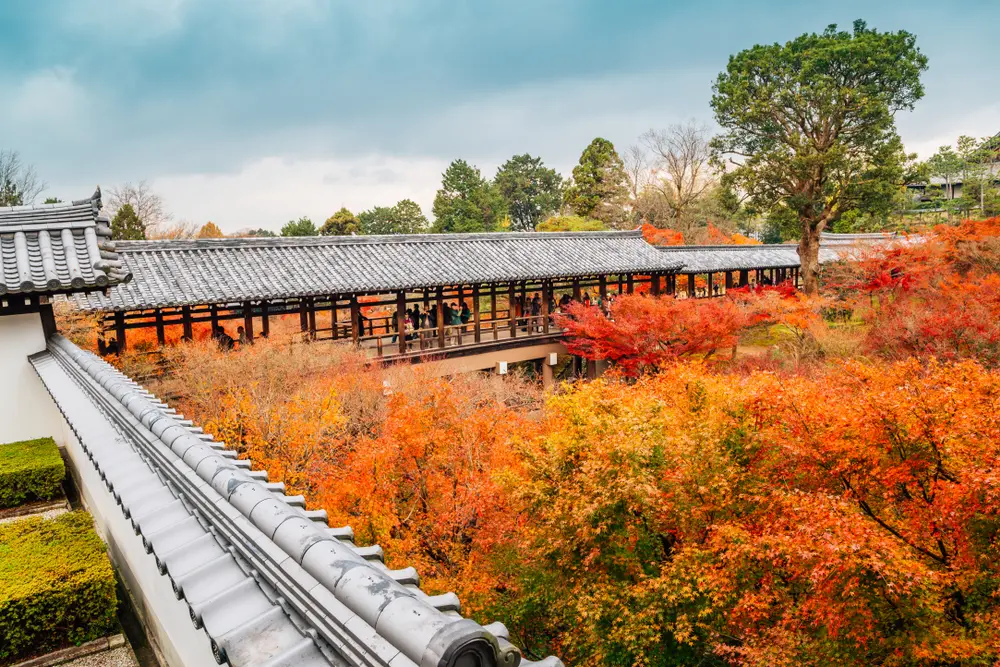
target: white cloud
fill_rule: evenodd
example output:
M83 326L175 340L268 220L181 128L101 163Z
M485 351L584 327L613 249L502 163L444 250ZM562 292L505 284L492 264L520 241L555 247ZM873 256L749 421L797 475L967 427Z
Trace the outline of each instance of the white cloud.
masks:
M63 66L38 71L12 85L5 86L8 92L3 105L0 105L0 121L4 126L17 128L19 135L43 134L47 142L56 142L74 139L87 124L91 114L91 103L87 92L76 80L74 71Z
M429 217L433 197L447 163L437 158L405 158L371 155L352 159L315 159L301 160L271 157L254 160L235 172L211 174L176 174L157 177L152 182L153 189L162 196L175 219L189 220L199 224L212 220L228 233L241 229L262 227L276 231L290 219L307 216L319 225L343 205L356 212L378 205L391 205L405 197L418 202Z

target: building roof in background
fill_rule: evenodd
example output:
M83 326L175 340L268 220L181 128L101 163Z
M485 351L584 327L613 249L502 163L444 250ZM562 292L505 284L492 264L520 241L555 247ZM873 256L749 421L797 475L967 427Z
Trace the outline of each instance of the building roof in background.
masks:
M100 213L101 198L99 188L92 198L66 203L26 206L0 207L0 295L15 294L67 294L98 290L128 282L132 276L122 263L110 239L111 233L108 218Z
M601 232L442 234L332 237L254 238L174 241L130 241L117 243L125 268L136 276L130 284L117 286L105 294L93 294L75 299L84 310L111 311L341 294L359 294L439 286L628 273L670 272L680 268L680 263L656 251L638 231Z
M659 250L683 263L683 268L678 272L684 274L714 273L726 271L800 267L800 261L796 244L768 244L762 245L667 246L660 246ZM870 233L848 234L822 233L818 260L824 264L842 259L853 249L892 241L900 237L895 233Z
M180 599L188 605L192 622L207 633L218 662L238 667L287 665L353 667L505 667L510 666L561 667L563 663L553 656L540 661L523 660L500 623L483 626L459 615L459 600L452 592L431 597L421 590L415 569L390 570L383 564L381 547L356 547L350 527L328 528L325 511L306 511L303 497L286 497L283 484L266 484L266 473L250 471L249 461L236 461L236 454L98 357L55 334L45 350L29 359L117 502Z

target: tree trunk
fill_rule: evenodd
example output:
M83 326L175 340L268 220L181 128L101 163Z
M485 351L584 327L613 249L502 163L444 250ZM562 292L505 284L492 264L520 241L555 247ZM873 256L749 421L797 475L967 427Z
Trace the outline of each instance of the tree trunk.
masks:
M809 295L816 295L819 290L818 274L819 266L818 256L821 232L824 225L809 221L803 221L802 235L798 248L801 270L803 290Z

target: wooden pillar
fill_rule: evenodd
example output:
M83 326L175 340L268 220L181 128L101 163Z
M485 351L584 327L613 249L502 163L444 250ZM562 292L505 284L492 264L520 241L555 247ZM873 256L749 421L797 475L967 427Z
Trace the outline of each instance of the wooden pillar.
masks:
M762 281L763 279L763 274L762 270L759 268L755 270L755 281L758 286Z
M739 275L739 286L744 287L748 286L749 282L749 274L748 270L740 270Z
M404 291L398 291L396 299L396 316L398 343L398 349L400 354L405 354L407 351L406 326L405 328L406 318L406 296Z
M124 352L126 349L126 334L124 312L120 311L116 311L114 314L114 323L118 348L120 352Z
M607 278L604 274L599 277L599 296L603 305L607 300Z
M218 313L218 309L217 305L210 305L210 318L213 335L219 326Z
M457 299L456 306L460 315L461 312L461 306L464 299L464 289L462 285L457 285ZM456 330L456 345L462 345L462 334L464 327L460 325Z
M490 321L495 322L497 318L496 315L496 285L491 283L490 288ZM495 324L491 326L495 329Z
M315 299L311 297L308 300L308 321L309 335L310 339L315 339L316 335L316 314Z
M582 296L580 282L579 278L573 278L572 282L572 286L573 300L576 302L581 302Z
M307 305L305 297L301 297L299 301L300 307L300 330L304 332L308 330L308 324Z
M624 285L623 276L619 274L617 277L617 290L619 295L623 294L624 290Z
M360 329L360 307L356 295L352 295L350 298L350 309L351 323L352 339L355 345L360 345L360 338L363 333Z
M689 298L694 298L695 296L696 283L694 274L687 274L688 281L687 292Z
M731 271L725 271L725 287L727 291L733 288L733 276Z
M155 311L155 325L158 344L161 346L165 346L165 332L164 328L162 310L158 308Z
M517 328L515 302L515 286L514 282L510 282L509 285L508 295L510 336L512 339L516 337Z
M550 327L550 315L549 308L551 288L551 284L547 281L543 281L542 286L542 300L541 309L543 333L548 335Z
M713 275L710 271L707 275L707 296L710 297L714 295L713 289L714 285Z
M440 348L445 348L445 333L444 310L443 287L438 286L436 293L437 323L438 331L438 343Z
M331 308L330 306L331 314L331 318L332 340L339 340L339 323L338 321L339 317L337 297L334 295L330 297Z
M261 305L262 336L266 338L270 335L269 325L269 302L266 300L261 300Z
M254 337L253 328L252 306L251 302L248 301L243 303L244 319L244 325L245 335L248 341L252 342Z
M186 306L182 306L182 317L183 335L186 340L193 340L193 327L190 306L184 305Z
M480 293L478 284L474 284L472 287L473 313L474 323L474 343L481 343L481 325L480 302Z
M655 296L658 296L660 293L660 278L659 274L654 273L650 275L650 293Z
M626 283L627 287L627 294L634 294L634 277L632 274L628 274Z

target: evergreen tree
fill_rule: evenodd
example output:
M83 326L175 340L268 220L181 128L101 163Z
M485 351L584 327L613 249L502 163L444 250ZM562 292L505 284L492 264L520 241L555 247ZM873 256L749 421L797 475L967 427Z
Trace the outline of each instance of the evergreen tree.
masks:
M565 191L564 202L577 216L600 220L612 228L619 228L628 224L625 208L629 193L629 183L622 160L611 141L601 138L595 138L583 152L578 165L574 168L572 183Z
M281 229L280 235L284 237L309 236L313 236L317 234L315 224L307 217L303 216L296 220L292 220L285 224Z
M527 154L512 157L499 168L494 183L505 202L511 219L511 228L516 231L530 231L535 229L540 222L558 210L562 200L563 190L563 179L555 170L546 168L540 159Z
M358 216L362 233L383 235L392 234L414 234L427 232L429 223L417 203L405 198L392 207L375 207L368 211L363 212Z
M493 185L481 177L479 169L460 159L452 162L443 174L442 187L438 190L433 205L434 221L432 231L439 233L455 233L496 231L501 229L506 215L506 207L502 198Z
M144 240L146 236L145 226L140 218L139 218L131 204L124 204L118 210L111 222L112 239L117 240Z
M321 227L319 231L320 235L329 235L344 236L360 233L361 229L360 219L345 207L343 207L327 219Z

